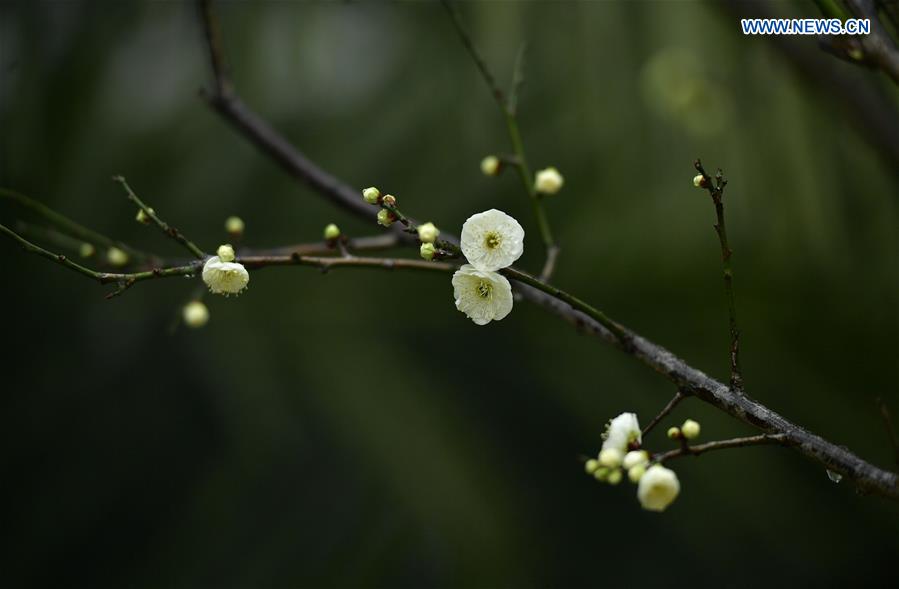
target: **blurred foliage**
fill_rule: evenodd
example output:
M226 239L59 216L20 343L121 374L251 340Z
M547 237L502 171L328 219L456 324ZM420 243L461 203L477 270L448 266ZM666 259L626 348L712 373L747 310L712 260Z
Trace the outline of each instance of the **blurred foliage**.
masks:
M6 350L2 402L3 533L1 584L161 587L335 586L844 585L864 575L873 586L895 578L897 507L829 482L824 471L785 449L743 449L676 463L684 493L663 516L640 511L631 485L603 487L584 475L577 456L598 450L603 422L626 409L648 418L674 394L669 384L634 361L524 303L500 324L477 328L453 308L448 277L366 271L322 274L302 268L259 271L241 298L208 300L213 319L204 330L166 332L196 283L165 281L144 284L109 302L96 285L3 243ZM558 166L566 187L546 205L564 252L554 281L719 378L727 375L727 327L712 206L691 184L693 157L724 168L730 180L727 200L748 391L791 419L886 466L891 454L872 399L882 395L898 414L897 177L853 130L832 96L805 87L766 39L742 37L733 16L701 2L482 2L462 6L474 37L501 80L507 81L521 40L530 42L519 117L532 166ZM108 177L123 173L147 203L208 250L224 240L222 222L233 213L247 220L247 243L263 246L314 240L331 220L353 235L375 234L376 225L345 216L279 170L206 109L196 92L209 79L194 5L173 3L20 2L0 4L0 184L20 190L107 234L165 254L179 253L174 244L133 221L134 212ZM398 195L405 209L455 232L473 212L496 206L514 215L537 235L515 177L484 178L477 169L483 155L508 150L501 119L440 7L432 3L224 2L220 14L237 87L245 100L324 167L357 187L375 184ZM671 418L701 420L704 440L745 433L747 428L693 400ZM863 84L884 85L884 77L832 61ZM522 263L537 269L542 255L533 236ZM4 204L0 210L4 224L20 213Z

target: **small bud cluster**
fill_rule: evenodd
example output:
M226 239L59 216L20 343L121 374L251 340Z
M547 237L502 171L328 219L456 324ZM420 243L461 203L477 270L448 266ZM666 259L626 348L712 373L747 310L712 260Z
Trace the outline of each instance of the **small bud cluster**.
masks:
M687 419L680 427L675 426L671 427L667 430L667 438L674 440L691 440L696 438L699 436L701 429L699 423L691 419Z
M679 480L674 472L657 463L652 463L650 454L641 448L642 442L642 433L635 413L622 413L608 424L603 435L604 443L596 459L587 460L585 464L585 472L601 482L616 485L622 481L625 475L630 482L638 485L637 497L644 509L655 511L664 511L677 496L680 490Z

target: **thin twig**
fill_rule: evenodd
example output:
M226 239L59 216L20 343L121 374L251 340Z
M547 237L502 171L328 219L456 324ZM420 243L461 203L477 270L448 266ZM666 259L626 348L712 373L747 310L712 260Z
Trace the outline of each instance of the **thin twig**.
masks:
M189 251L198 259L203 259L209 256L202 250L175 228L170 226L157 215L154 210L146 205L133 191L123 176L113 176L113 180L121 185L124 189L129 200L135 203L146 216L150 218L155 225L166 235L184 247Z
M702 176L702 186L707 189L712 199L716 212L717 222L714 226L719 239L723 266L723 275L728 307L730 339L730 364L731 372L730 383L732 388L737 391L743 391L743 381L740 363L740 333L738 329L735 298L733 283L733 270L731 260L733 252L729 246L726 229L723 201L724 189L727 183L719 169L716 174L714 180L706 173L699 159L695 159L694 166Z
M199 5L209 57L215 85L215 92L217 96L227 96L231 94L232 87L228 73L223 51L220 30L217 24L216 16L213 9L211 0L200 0Z
M16 191L0 187L0 197L6 198L39 215L64 232L84 242L109 249L115 247L127 253L130 259L140 262L153 259L150 255L134 248L120 241L116 241L78 223L34 199Z
M645 437L682 401L688 396L680 390L678 390L670 401L666 405L650 422L642 431L642 436Z
M894 427L891 414L886 404L879 396L876 400L882 420L894 453L894 462L899 466L899 438Z
M652 461L661 463L676 458L684 456L697 456L706 452L734 448L751 446L776 444L783 445L789 445L786 435L781 434L760 434L762 435L751 436L711 442L690 446L685 443L680 448L652 456Z

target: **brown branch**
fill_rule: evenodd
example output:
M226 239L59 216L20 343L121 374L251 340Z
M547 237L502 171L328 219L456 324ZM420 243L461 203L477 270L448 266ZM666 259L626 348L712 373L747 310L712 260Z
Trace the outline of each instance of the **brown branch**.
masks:
M651 458L653 462L662 462L684 456L698 456L706 452L734 448L763 445L770 445L775 444L788 446L790 443L788 438L782 434L760 434L762 435L751 436L711 442L691 446L683 443L681 447L677 449L655 455Z
M706 173L699 159L695 159L694 167L702 176L701 186L707 189L712 199L716 213L717 221L714 227L718 237L721 251L723 267L723 276L728 307L730 342L730 383L732 388L738 391L743 389L743 382L740 364L740 334L737 323L735 296L733 284L733 270L731 260L733 252L729 245L726 228L723 203L724 191L727 181L723 177L720 168L716 174L714 180Z
M529 284L519 284L515 287L521 297L540 306L585 332L611 343L662 375L678 387L730 415L768 434L785 436L783 441L811 460L854 481L859 489L899 500L899 476L870 464L842 447L807 431L742 393L735 391L686 363L668 350L625 328L621 327L624 337L603 326L597 319L574 307L571 301L564 301ZM362 201L357 192L328 174L307 158L236 98L213 95L209 101L210 106L247 139L272 158L290 174L315 189L322 196L348 211L368 219L372 209ZM415 238L395 227L400 241L414 242ZM450 241L459 242L443 233Z

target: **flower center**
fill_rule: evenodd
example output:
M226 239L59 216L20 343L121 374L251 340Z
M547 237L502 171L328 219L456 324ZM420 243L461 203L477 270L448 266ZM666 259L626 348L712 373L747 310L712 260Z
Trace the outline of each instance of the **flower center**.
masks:
M485 237L485 244L488 249L495 249L500 246L502 240L500 235L495 232L489 232Z
M476 288L477 295L483 298L489 298L491 294L492 290L492 284L486 281L482 280L478 284Z

